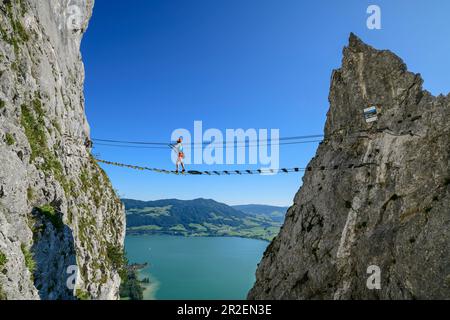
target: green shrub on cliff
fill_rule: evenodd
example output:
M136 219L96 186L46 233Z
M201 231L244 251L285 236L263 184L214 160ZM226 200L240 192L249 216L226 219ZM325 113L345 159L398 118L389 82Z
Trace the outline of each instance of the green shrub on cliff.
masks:
M78 300L90 300L90 296L87 292L80 289L77 289L75 295Z
M108 245L107 248L107 257L114 269L118 270L120 272L126 267L127 263L124 253L122 248L118 246Z
M36 263L34 259L33 255L26 246L25 244L21 244L21 250L24 256L26 266L32 275L33 275L34 271L35 271Z
M120 288L120 296L122 299L139 300L143 300L143 293L144 289L141 284L144 283L137 278L137 272L134 270L128 270L127 275L125 279L122 279L122 282Z
M41 207L37 208L36 208L38 212L51 222L55 229L60 230L64 227L64 224L61 216L55 209L52 205L48 204Z

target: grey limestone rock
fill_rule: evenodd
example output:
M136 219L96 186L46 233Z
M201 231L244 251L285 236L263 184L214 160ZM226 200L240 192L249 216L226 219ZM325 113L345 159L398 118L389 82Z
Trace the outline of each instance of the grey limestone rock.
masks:
M125 232L124 208L112 187L108 178L92 157L89 143L90 131L85 115L83 90L84 70L79 49L82 37L92 13L93 0L0 0L0 299L68 299L81 298L104 299L117 299L120 282L119 272ZM73 265L78 271L74 278Z
M450 96L433 96L422 88L423 81L420 75L409 72L401 59L389 51L374 49L352 34L348 46L344 49L342 67L333 72L329 97L330 106L325 127L325 138L311 162L292 206L287 213L286 220L279 235L270 244L257 270L257 280L248 297L254 299L450 299ZM367 286L368 266L379 266L381 273L381 288L370 290ZM377 121L365 122L364 109L375 105L377 112Z

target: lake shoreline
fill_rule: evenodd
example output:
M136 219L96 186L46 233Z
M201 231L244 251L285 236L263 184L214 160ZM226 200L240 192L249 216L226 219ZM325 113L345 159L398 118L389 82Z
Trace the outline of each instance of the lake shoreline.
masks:
M125 241L125 250L130 264L137 263L141 265L148 263L145 268L138 270L138 278L141 280L149 277L150 281L144 287L144 300L208 300L212 299L221 300L228 300L245 299L249 290L254 285L256 268L269 242L259 239L252 239L234 236L212 236L194 237L179 235L156 235L146 234L144 235L127 235Z
M133 231L129 232L127 229L126 236L159 236L163 235L170 236L176 236L188 238L198 238L202 237L209 238L216 238L220 237L231 238L237 238L257 240L263 241L269 243L273 241L273 238L272 240L268 240L263 238L255 237L249 237L237 235L212 234L187 234L167 231L163 231L141 232L137 232Z

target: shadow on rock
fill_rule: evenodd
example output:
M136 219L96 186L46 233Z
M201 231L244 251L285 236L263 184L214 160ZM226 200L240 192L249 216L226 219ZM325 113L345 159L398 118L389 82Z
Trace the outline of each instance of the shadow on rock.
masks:
M52 203L38 208L34 208L32 212L33 220L33 237L34 243L31 249L35 262L35 266L33 274L35 287L38 289L40 298L44 300L68 300L75 299L73 289L69 288L72 281L74 266L76 266L76 255L72 230L63 222L62 215L59 208L59 204Z

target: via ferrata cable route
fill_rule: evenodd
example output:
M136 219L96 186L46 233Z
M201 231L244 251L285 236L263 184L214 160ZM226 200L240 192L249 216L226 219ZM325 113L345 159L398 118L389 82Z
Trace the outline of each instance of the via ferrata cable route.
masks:
M97 158L94 159L99 163L138 170L143 171L148 171L167 174L172 174L179 175L177 174L188 175L207 175L209 176L216 175L220 176L225 175L250 175L254 174L267 175L271 175L279 173L296 173L310 171L314 170L316 171L335 170L340 169L355 169L364 167L378 165L375 163L369 162L357 164L352 164L348 165L344 168L340 165L336 165L332 167L328 167L322 166L315 168L311 167L303 168L298 167L290 168L270 169L236 170L213 170L205 171L189 170L183 173L179 173L175 171L168 170L128 164L121 163L104 160Z
M263 174L261 175L275 174L279 172L284 173L302 172L308 170L305 168L282 168L277 170L268 168L268 169L260 168L262 169L242 170L207 170L203 171L193 170L188 170L182 173L175 171L163 169L153 168L142 166L127 164L116 162L109 161L97 158L94 159L99 163L120 167L128 168L141 171L149 171L159 173L171 174L180 175L219 175L240 175Z
M116 162L105 160L95 156L95 160L99 163L142 171L148 171L165 174L197 176L202 175L210 176L253 175L272 175L280 173L288 174L289 173L299 173L308 171L343 170L350 170L372 166L378 166L379 164L371 162L357 163L343 166L339 164L328 167L323 166L313 167L309 166L305 168L301 167L283 168L276 169L268 168L237 170L187 170L180 173L176 170L170 170ZM104 145L103 143L116 143L119 145L105 145L107 146L116 146L142 148L157 148L166 149L168 147L173 149L173 145L161 142L126 141L107 139L92 139L94 145ZM325 135L310 135L308 136L301 136L280 138L279 145L286 144L290 145L302 143L321 143L326 142L330 139L325 138L321 140L305 141L301 139L307 139L323 137ZM373 131L372 133L378 133L386 131L387 127ZM369 130L362 130L354 133L360 135L365 132L369 132ZM245 144L240 147L250 146ZM413 133L409 132L410 136Z
M307 168L298 168L300 167L275 169L271 168L250 169L242 170L185 170L183 162L184 155L180 139L183 137L179 137L177 144L169 144L162 142L134 141L129 141L109 139L92 139L91 144L93 145L132 148L165 149L168 147L178 154L177 167L175 171L169 170L129 164L117 162L109 161L97 158L95 159L99 163L121 167L142 171L149 171L159 173L180 175L207 175L211 176L232 175L251 175L255 174L266 175L273 175L279 173L290 173L303 172ZM304 139L322 138L324 135L310 135L306 136L297 136L280 138L274 143L271 138L264 141L278 145L288 145L321 142L324 140L306 140ZM241 142L236 145L229 146L227 142L219 143L209 142L195 143L191 144L193 149L207 145L221 145L226 148L231 147L252 147L254 143L259 141L248 140ZM178 163L184 167L180 174L178 170Z

